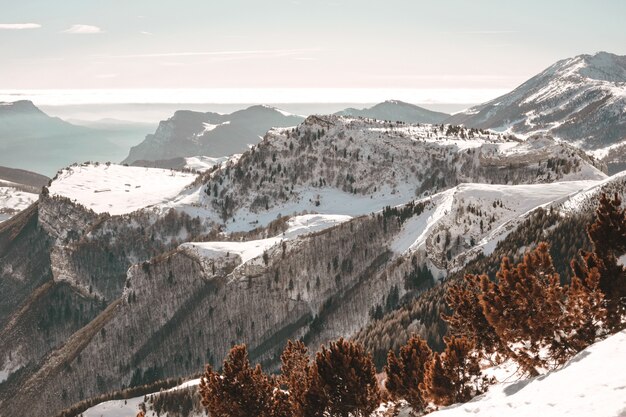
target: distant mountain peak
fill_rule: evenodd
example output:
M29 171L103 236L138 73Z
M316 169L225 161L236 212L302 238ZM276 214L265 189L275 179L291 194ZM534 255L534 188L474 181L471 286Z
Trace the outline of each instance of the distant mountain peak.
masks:
M528 80L510 92L486 103L471 108L447 119L445 123L462 124L469 127L488 128L499 130L508 130L515 134L528 135L535 133L547 133L586 149L600 149L626 141L626 57L604 52L599 52L592 55L581 55L561 60Z
M35 113L41 115L45 114L40 109L36 107L32 101L28 100L20 100L12 102L0 102L0 114L5 112L18 113Z
M429 110L413 104L394 99L390 99L377 104L369 108L358 109L354 108L348 108L336 113L337 115L363 117L382 120L402 121L408 123L440 123L449 116L448 114Z

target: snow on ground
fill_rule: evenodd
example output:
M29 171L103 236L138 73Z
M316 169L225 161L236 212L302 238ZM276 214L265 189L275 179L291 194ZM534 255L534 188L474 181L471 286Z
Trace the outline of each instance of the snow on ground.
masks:
M539 207L597 185L599 181L588 180L584 181L567 181L554 183L522 185L462 184L431 197L424 212L406 221L402 230L391 245L392 250L398 254L416 250L425 243L430 231L436 228L448 230L454 236L473 237L486 254L491 253L499 240L503 239L526 214ZM476 207L485 214L485 220L493 216L494 222L486 233L480 234L476 224L462 222L462 214L469 205ZM494 202L501 202L503 205L496 204L494 208Z
M285 240L293 239L299 236L322 230L336 225L351 219L351 216L341 215L306 215L293 217L288 222L288 228L283 234L271 238L241 242L188 242L179 246L190 250L198 255L208 259L219 258L227 255L238 255L241 259L241 264L245 264L251 260L259 257L267 250Z
M225 162L232 158L227 156L219 157L197 156L185 158L185 168L191 169L195 170L199 172L203 172L208 170L212 168L216 165L220 165ZM240 156L240 154L237 154L232 157Z
M561 416L580 417L626 417L626 342L626 331L622 331L585 349L573 358L562 368L536 378L506 383L500 383L490 387L487 393L467 403L453 406L428 415L434 417L451 417L472 416L495 417Z
M98 213L108 212L112 215L121 215L169 201L175 197L197 177L193 174L162 169L124 166L112 164L89 164L70 167L62 170L49 188L50 194L66 197Z
M7 220L20 211L25 209L37 200L38 196L37 194L20 191L15 188L11 187L0 186L0 222Z
M140 396L124 400L113 400L104 402L94 406L82 413L82 417L132 417L136 416L139 410L139 405L144 402L144 396ZM171 391L199 385L201 379L193 379L166 391ZM152 417L157 415L154 412L150 410L148 405L147 410L146 417ZM155 394L148 394L149 397Z

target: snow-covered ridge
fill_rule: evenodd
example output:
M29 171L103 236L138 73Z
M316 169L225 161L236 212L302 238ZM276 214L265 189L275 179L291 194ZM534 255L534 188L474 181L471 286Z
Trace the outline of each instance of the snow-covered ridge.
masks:
M494 250L498 242L506 237L528 214L536 209L595 187L602 182L593 180L584 180L539 184L517 185L477 184L462 184L429 198L424 212L407 220L391 245L391 249L398 254L420 251L431 260L432 265L442 269L461 268L468 260L468 250L475 255L480 251L488 255ZM448 263L443 256L448 250L449 254Z
M97 213L108 213L112 215L126 214L141 209L170 201L195 180L196 175L176 171L152 168L132 167L110 164L85 164L71 167L61 170L48 188L51 196L60 196L65 197L92 210Z

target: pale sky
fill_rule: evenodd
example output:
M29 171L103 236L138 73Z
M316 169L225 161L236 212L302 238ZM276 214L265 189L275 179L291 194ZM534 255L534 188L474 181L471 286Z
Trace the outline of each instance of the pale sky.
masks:
M357 0L166 0L0 0L0 90L45 89L181 89L211 88L248 89L360 89L509 90L559 59L583 53L593 53L602 50L626 56L626 0L536 0L516 1L490 0L391 0L379 1Z

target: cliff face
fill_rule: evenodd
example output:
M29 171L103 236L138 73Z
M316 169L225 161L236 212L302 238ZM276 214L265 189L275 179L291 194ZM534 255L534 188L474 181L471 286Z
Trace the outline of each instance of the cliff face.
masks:
M154 134L147 135L144 141L138 145L133 147L124 162L131 164L137 161L141 161L145 164L149 161L169 160L178 157L188 157L202 155L217 157L245 152L249 145L256 144L267 130L273 127L294 126L302 121L302 117L288 114L277 109L265 106L254 106L229 114L204 113L189 111L178 111L169 119L161 122Z

